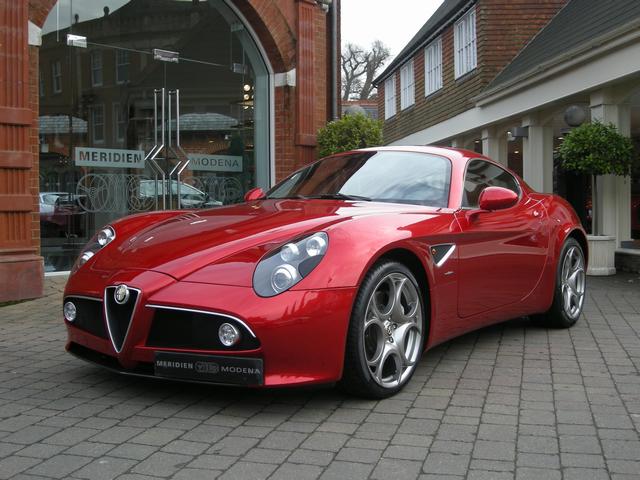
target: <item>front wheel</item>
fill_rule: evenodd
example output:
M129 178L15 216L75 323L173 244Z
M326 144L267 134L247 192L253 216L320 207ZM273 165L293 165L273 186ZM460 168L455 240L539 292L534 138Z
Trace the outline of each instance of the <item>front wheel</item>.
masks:
M367 274L357 295L350 322L347 341L342 387L350 393L371 398L383 398L391 396L403 388L413 374L423 351L425 330L424 305L417 281L411 271L402 264L393 261L383 260L375 265Z
M586 284L585 260L582 246L573 238L568 238L562 248L557 267L553 305L544 315L545 324L554 328L569 328L576 323L582 311L585 297Z

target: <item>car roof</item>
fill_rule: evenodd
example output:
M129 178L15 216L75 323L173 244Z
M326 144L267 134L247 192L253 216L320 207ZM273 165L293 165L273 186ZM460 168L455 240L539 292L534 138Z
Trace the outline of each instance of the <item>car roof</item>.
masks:
M428 146L385 146L366 148L357 151L395 151L423 153L442 156L450 159L454 165L454 167L464 168L468 160L472 158L480 158L492 161L492 160L479 153L464 149L450 147Z

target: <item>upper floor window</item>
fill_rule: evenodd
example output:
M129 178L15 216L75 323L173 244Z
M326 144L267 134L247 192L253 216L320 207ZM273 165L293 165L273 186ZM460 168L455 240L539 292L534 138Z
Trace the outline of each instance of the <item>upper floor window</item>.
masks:
M477 64L476 39L476 18L475 9L471 9L455 24L454 29L455 74L456 79L476 68Z
M393 117L396 113L396 86L395 73L385 81L384 91L385 93L385 119Z
M125 50L117 50L116 55L116 83L125 83L129 81L130 52Z
M52 63L52 89L53 93L58 93L62 92L62 80L61 63L59 60Z
M105 124L104 105L100 104L91 107L91 125L93 141L95 143L103 143L105 139Z
M405 109L414 104L415 100L414 85L415 87L413 60L410 60L401 68L400 73L401 95L401 109Z
M101 86L103 83L103 74L102 51L93 51L90 56L91 70L91 86Z
M113 103L113 116L115 123L114 127L115 134L115 138L116 142L121 142L125 139L127 124L125 113L120 103Z
M463 207L477 208L479 204L479 198L482 191L489 186L496 186L510 189L520 196L520 188L518 182L511 174L494 164L483 160L473 160L469 162L465 176L464 189L462 203Z
M442 88L443 84L442 79L442 39L441 36L425 48L425 96L427 96Z

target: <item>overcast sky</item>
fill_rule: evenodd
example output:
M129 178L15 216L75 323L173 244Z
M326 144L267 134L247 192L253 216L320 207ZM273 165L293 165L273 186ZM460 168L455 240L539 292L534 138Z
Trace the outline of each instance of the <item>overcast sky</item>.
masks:
M342 44L353 43L366 47L370 45L375 40L379 39L391 49L391 59L396 56L441 4L443 0L341 0L341 24Z

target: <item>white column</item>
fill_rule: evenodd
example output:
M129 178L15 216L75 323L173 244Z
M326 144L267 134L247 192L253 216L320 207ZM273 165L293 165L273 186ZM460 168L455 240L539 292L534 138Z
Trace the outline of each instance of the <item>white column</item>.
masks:
M551 126L541 125L536 115L524 117L521 125L528 128L528 137L523 138L523 172L524 180L536 191L549 193L553 193L553 129Z
M630 240L631 223L630 219L631 203L631 185L629 177L608 175L598 177L598 192L596 221L599 234L616 236L616 246L620 246L621 241ZM626 136L630 136L630 105L616 103L613 89L604 89L592 93L590 98L591 120L614 124L619 132Z
M484 155L506 166L508 162L508 148L506 134L500 135L500 132L497 128L493 127L482 130L482 151Z

